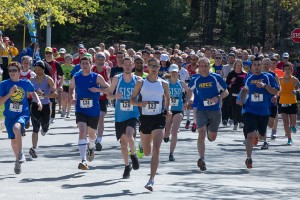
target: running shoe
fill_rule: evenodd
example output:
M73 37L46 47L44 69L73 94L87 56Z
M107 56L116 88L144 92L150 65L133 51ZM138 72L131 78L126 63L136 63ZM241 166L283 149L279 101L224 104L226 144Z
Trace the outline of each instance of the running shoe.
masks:
M46 135L48 131L43 131L45 130L41 129L41 135L44 136Z
M230 118L228 122L230 126L233 125L234 121L231 119Z
M197 163L197 164L201 171L205 171L206 169L206 165L204 159L200 158Z
M14 171L16 174L20 174L21 172L21 163L19 161L15 161L15 164Z
M237 130L238 125L236 125L238 124L234 125L233 130Z
M169 137L164 137L163 139L165 143L168 143L169 141Z
M256 137L255 136L253 140L253 144L255 147L258 143L258 138Z
M26 162L26 158L24 153L22 152L20 152L18 158L18 162L22 163Z
M136 154L130 156L132 163L132 167L134 170L138 170L139 168L139 162Z
M128 179L130 177L130 173L132 169L131 165L127 165L129 166L125 166L124 172L123 175L123 179Z
M139 142L138 154L138 158L143 158L144 156L143 148L142 147L141 142Z
M102 150L102 146L100 142L97 142L96 145L96 151L101 151Z
M169 157L169 161L175 161L175 159L172 153L170 153Z
M55 123L55 119L53 118L51 118L50 121L50 123Z
M145 188L152 192L153 190L154 180L152 180L150 179L145 186Z
M276 130L272 130L271 135L271 139L276 139L277 137L277 131Z
M28 129L30 126L30 122L28 121L25 126L25 129Z
M287 145L289 146L293 145L293 143L292 139L288 139Z
M66 112L67 111L63 110L61 112L61 116L63 119L66 115Z
M267 150L269 146L269 144L265 141L262 146L261 149L263 150Z
M190 121L188 119L186 122L185 129L189 129L190 127Z
M34 148L30 148L29 153L32 157L33 158L37 158L38 157Z
M79 162L78 169L84 170L88 170L89 168L85 160L83 160L80 164Z
M292 133L296 133L297 132L297 128L294 126L292 127L290 127L290 129Z
M250 169L253 167L252 164L253 163L251 158L247 158L245 162L245 164L249 170Z
M68 111L66 114L66 118L70 118L70 113Z
M94 153L95 149L94 148L92 149L87 149L87 154L86 155L87 161L92 162L94 158L95 153L94 155Z
M240 122L239 124L239 128L243 128L244 127L244 123Z
M191 132L196 132L197 126L195 122L194 122L191 130L193 131Z
M223 126L227 126L227 120L223 120L222 122Z

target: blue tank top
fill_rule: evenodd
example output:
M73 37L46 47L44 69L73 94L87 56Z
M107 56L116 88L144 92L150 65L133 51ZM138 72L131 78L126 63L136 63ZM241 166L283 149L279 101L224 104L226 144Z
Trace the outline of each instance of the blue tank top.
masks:
M39 90L39 89L43 91L45 95L48 94L50 94L50 91L51 89L47 82L47 81L49 77L50 76L45 75L44 79L42 83L37 83L37 79L35 77L33 81L34 82L32 82L35 89L35 90ZM48 104L50 103L49 98L41 96L39 96L40 100L42 104ZM36 103L38 103L33 99L32 101Z
M169 92L171 100L171 104L170 102L171 107L171 111L182 111L183 109L183 100L182 96L183 92L183 88L180 80L177 80L177 82L173 84L169 79Z
M100 94L99 92L95 93L89 91L89 87L90 88L94 87L99 88L98 84L97 86L97 77L98 75L96 73L92 72L87 76L83 76L82 73L83 72L79 72L74 75L75 85L77 95L76 99L76 112L81 113L89 117L98 117L100 114L100 106L99 102Z
M115 121L118 122L122 122L127 120L131 118L137 118L139 117L139 113L138 106L134 106L130 104L130 99L132 95L137 79L137 76L132 74L132 78L130 82L125 82L124 78L123 77L123 73L118 75L117 74L118 82L116 90L116 93L122 93L122 97L121 98L116 100L115 113Z

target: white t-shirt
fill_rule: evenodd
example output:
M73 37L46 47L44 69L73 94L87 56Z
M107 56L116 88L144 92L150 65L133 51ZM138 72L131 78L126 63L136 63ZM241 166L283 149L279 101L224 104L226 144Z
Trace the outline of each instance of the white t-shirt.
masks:
M181 80L185 82L185 81L189 80L189 76L190 77L188 72L185 68L181 68L178 73L179 75L180 80Z

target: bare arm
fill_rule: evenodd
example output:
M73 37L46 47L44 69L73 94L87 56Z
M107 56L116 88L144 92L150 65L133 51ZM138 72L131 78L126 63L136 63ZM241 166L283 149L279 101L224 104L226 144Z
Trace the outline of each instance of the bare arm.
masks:
M45 96L43 97L52 98L56 98L57 96L57 94L55 88L53 79L50 77L48 77L47 82L50 88L50 94L43 95Z
M133 92L130 100L130 104L134 105L132 106L136 106L145 107L147 104L147 102L140 102L136 101L136 98L140 92L141 89L143 84L142 81L143 80L138 80L140 81L137 81Z
M75 86L75 82L74 77L72 77L71 82L69 88L69 102L72 102L70 101L75 100L74 92Z
M118 99L122 97L122 94L120 93L113 94L117 86L118 81L118 77L113 77L112 82L110 86L107 91L107 97L109 100Z

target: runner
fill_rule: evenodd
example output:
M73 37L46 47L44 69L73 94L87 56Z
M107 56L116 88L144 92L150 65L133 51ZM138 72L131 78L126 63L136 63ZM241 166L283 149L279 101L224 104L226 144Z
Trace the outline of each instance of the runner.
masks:
M74 66L72 63L72 61L73 59L71 54L67 54L66 56L65 54L64 61L65 63L61 65L61 67L63 71L64 76L63 85L63 90L61 94L61 103L62 109L61 116L62 118L67 117L65 118L70 118L70 116L71 102L68 102L69 98L68 96L69 88L71 80L71 71L73 70Z
M181 122L183 118L183 103L184 105L183 97L183 93L184 91L188 91L188 88L185 82L179 79L178 78L179 67L175 64L171 64L173 65L170 65L169 72L171 76L169 80L168 79L169 87L169 91L171 99L171 109L172 115L167 116L166 121L166 128L164 136L164 141L168 143L170 134L172 134L172 136L170 144L170 148L169 161L175 161L174 155L174 151L176 147L177 139L177 135Z
M96 138L96 131L99 119L100 107L99 103L100 93L104 93L109 85L105 81L103 77L91 71L92 58L85 56L81 58L80 65L82 71L75 74L71 81L69 88L69 95L70 101L76 102L75 110L76 118L76 122L78 126L79 130L79 136L78 145L82 161L78 166L78 169L87 170L89 169L86 160L90 162L94 159L94 149ZM89 136L89 142L87 142L87 133ZM76 90L76 98L75 100L74 89ZM99 84L102 88L99 88Z
M299 89L300 84L298 79L292 75L293 73L293 67L290 63L286 63L283 67L284 75L283 77L279 79L281 90L280 88L279 97L280 95L279 102L279 106L278 110L282 117L285 132L288 139L287 145L291 146L293 143L291 135L291 132L296 133L297 131L296 126L296 122L297 116L296 116L298 108L297 107L296 90L294 89Z
M107 112L108 100L106 94L103 94L101 93L99 101L100 105L100 113L98 125L97 134L96 147L96 151L101 151L102 149L102 140L104 129L104 119ZM105 66L105 62L106 58L105 54L102 52L98 53L97 53L95 57L95 64L92 68L92 72L94 72L101 75L104 79L105 81L109 83L110 81L110 76L111 68L107 66Z
M40 100L42 104L42 110L39 110L39 106L37 101L35 100L32 101L31 110L31 119L33 128L32 139L32 148L30 148L29 153L33 158L37 158L36 150L38 141L38 135L40 127L41 127L41 133L44 137L46 135L49 129L50 115L50 102L49 98L55 98L57 95L55 88L53 79L49 76L45 75L44 71L45 69L45 63L42 61L37 61L35 65L35 67L36 77L31 79L31 81L37 94L38 94Z
M252 155L253 143L258 136L256 130L262 138L266 133L267 127L269 119L271 102L271 94L275 95L278 93L278 89L275 86L275 80L266 74L261 72L262 70L262 65L261 61L259 57L255 57L252 63L251 70L252 74L248 75L245 79L245 85L242 91L241 95L241 99L236 101L239 105L244 106L245 113L244 114L244 132L246 140L246 148L247 158L245 162L246 165L249 169L253 167ZM246 100L245 104L243 103L246 97L249 93L249 98Z
M120 138L121 150L122 154L125 165L124 173L123 174L123 178L126 179L130 177L130 173L133 167L134 171L135 170L139 169L139 164L135 148L134 138L133 136L136 131L136 126L139 114L138 106L132 106L130 103L130 98L132 94L135 85L138 80L141 80L141 78L132 74L133 64L130 57L124 57L122 64L124 71L124 73L114 76L112 83L108 90L108 96L109 100L116 99L115 114L115 120L116 136L118 141ZM130 157L132 162L132 168L129 163L128 158L128 146L129 146L131 153Z
M136 57L134 60L134 64L135 68L134 69L134 73L135 75L143 78L144 80L148 75L148 73L144 72L144 62L143 58L139 57Z
M153 191L154 179L159 164L159 160L160 148L163 137L163 130L165 127L165 115L170 115L169 107L170 103L169 91L169 87L167 82L158 77L159 67L160 69L159 60L151 57L148 61L149 73L148 77L144 80L139 80L136 84L130 102L133 106L137 106L142 107L141 115L139 119L141 124L140 129L142 145L144 151L144 155L149 156L151 153L151 142L153 142L151 163L150 166L151 167L150 178L148 182L145 186L146 189ZM137 95L141 95L141 101L136 101ZM164 104L166 109L164 112L164 105Z
M1 82L0 87L0 105L4 104L5 108L4 112L6 129L8 133L8 138L11 139L11 145L16 159L15 163L14 172L17 174L21 173L21 164L25 162L26 160L25 156L22 149L22 143L21 128L25 126L25 125L29 119L30 113L28 103L26 96L26 92L29 92L37 103L39 110L42 110L42 105L37 95L34 91L34 87L29 80L19 80L20 75L21 67L18 62L11 62L8 67L8 71L10 79Z
M201 75L189 82L189 89L187 93L187 99L184 108L186 109L192 95L192 92L195 88L197 91L195 98L197 102L197 109L196 113L198 134L198 144L197 142L199 156L198 165L201 171L206 171L205 154L205 138L207 132L207 138L209 141L213 141L216 139L219 126L221 119L221 112L220 101L228 95L227 86L225 82L219 74L213 73L210 72L210 62L208 58L204 57L205 58L200 58L199 63L198 71ZM220 95L220 90L223 92Z

